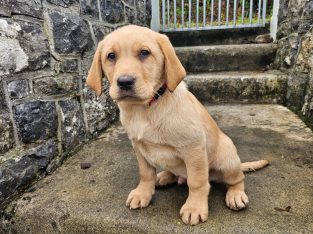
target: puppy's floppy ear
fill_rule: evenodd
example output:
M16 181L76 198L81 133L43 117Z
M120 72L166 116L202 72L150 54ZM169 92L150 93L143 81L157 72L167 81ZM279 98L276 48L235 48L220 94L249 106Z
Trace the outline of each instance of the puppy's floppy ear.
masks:
M169 89L172 93L179 84L185 77L186 76L186 72L180 61L177 56L174 49L167 36L160 34L159 33L157 40L162 51L165 59L165 71L164 71L168 89Z
M89 70L86 82L89 87L95 91L97 96L100 96L102 92L102 80L104 73L102 69L101 52L102 47L102 43L101 41L98 45L97 49L94 56L93 61Z

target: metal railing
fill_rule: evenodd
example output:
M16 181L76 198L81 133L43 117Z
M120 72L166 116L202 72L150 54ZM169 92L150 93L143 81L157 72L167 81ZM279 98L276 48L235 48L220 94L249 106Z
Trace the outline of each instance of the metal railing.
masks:
M159 24L157 27L164 32L171 31L209 30L214 29L240 28L257 27L264 27L266 23L267 17L269 17L269 12L267 12L267 0L162 0L158 3L153 3L156 4L161 4L161 6L157 6L157 9L161 12L156 12L161 15Z

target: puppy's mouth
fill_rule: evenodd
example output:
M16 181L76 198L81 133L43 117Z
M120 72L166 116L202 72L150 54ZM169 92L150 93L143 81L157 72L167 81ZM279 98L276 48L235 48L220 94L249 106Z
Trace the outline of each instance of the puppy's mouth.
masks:
M119 95L117 99L117 101L124 101L129 100L140 99L136 94L134 91L130 90L120 90Z

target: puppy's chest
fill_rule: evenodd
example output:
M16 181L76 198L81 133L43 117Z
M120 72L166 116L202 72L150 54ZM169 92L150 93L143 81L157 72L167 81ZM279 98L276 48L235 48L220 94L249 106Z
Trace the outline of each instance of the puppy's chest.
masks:
M149 119L142 116L144 115L141 114L135 114L131 116L128 116L128 118L121 116L121 121L127 132L128 136L130 140L135 141L150 142L154 144L164 144L166 141L166 134L161 130L159 126Z
M166 145L154 144L150 142L144 141L134 141L135 146L149 163L150 164L155 167L160 167L163 169L167 169L169 170L176 167L181 163L181 161L178 156L179 155L175 148Z
M178 158L179 154L176 148L168 144L171 142L168 138L165 130L145 119L141 119L140 121L133 120L131 124L126 124L125 127L129 137L135 146L146 159L150 164L156 167L158 166L166 169L172 168L176 166L181 163L181 160Z

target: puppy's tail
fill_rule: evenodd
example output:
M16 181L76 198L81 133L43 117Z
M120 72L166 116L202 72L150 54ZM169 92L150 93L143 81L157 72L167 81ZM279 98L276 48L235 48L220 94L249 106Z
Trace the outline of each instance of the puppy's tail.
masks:
M241 168L243 172L250 172L255 171L262 168L266 167L269 163L269 161L267 160L261 160L257 161L241 163Z

